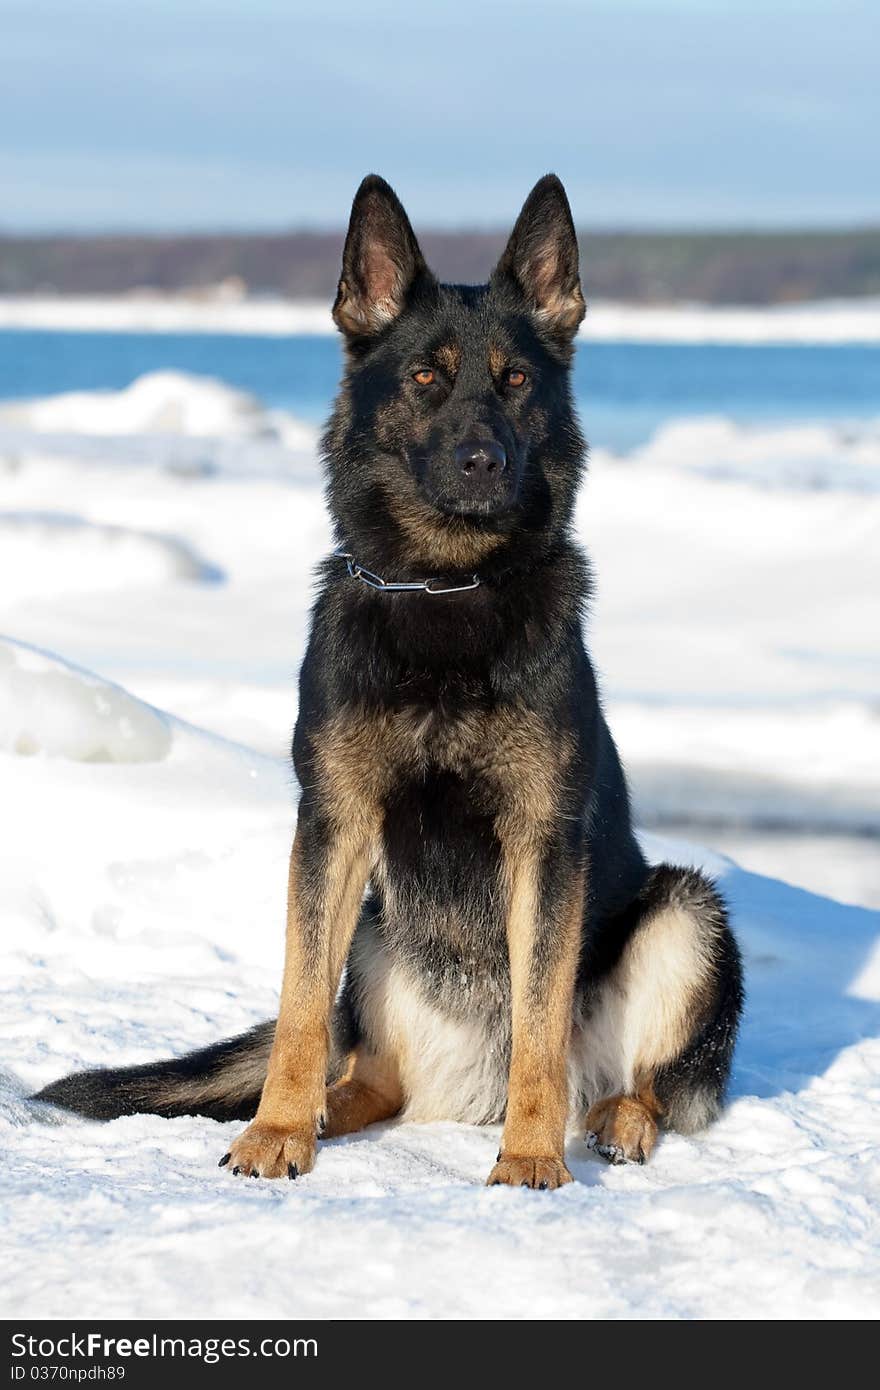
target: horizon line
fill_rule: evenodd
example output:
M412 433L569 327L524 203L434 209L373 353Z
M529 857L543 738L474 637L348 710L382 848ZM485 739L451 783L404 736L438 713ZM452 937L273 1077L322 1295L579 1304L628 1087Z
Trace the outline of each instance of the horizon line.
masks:
M272 226L191 226L167 227L133 226L22 228L0 225L0 240L94 239L233 238L281 238L293 236L335 237L345 238L346 224L324 225L298 223ZM577 237L602 236L637 237L729 237L786 236L827 237L880 234L880 220L867 222L857 221L845 224L788 223L679 225L635 224L581 224L576 226ZM419 236L481 236L492 237L509 235L509 225L468 224L444 225L424 223L416 229Z

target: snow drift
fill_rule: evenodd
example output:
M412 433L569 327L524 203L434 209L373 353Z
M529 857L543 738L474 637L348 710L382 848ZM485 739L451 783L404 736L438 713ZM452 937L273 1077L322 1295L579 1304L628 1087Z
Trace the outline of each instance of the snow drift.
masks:
M47 755L82 762L138 763L155 761L167 757L171 744L169 723L163 716L123 690L37 650L0 638L0 749L19 756Z
M283 412L267 411L255 397L210 378L171 370L146 373L123 389L65 393L44 398L0 405L0 427L48 433L120 436L150 434L241 439L277 439L292 447L307 447L314 443L316 431Z
M97 1126L29 1105L26 1092L74 1066L142 1061L200 1044L273 1015L279 979L287 855L293 816L287 767L148 710L129 696L128 715L162 720L172 749L160 762L118 765L27 759L0 750L0 784L6 816L1 853L2 969L6 981L0 1127L5 1154L4 1250L17 1275L5 1294L7 1315L60 1317L623 1318L871 1317L876 1305L871 1291L880 1271L876 1147L880 1140L880 958L877 917L744 872L717 856L653 836L644 839L650 858L700 864L720 878L745 952L748 1004L728 1109L714 1129L694 1137L667 1136L647 1168L608 1169L573 1132L566 1155L577 1182L554 1195L482 1187L500 1137L496 1128L394 1123L323 1145L315 1171L297 1183L235 1183L215 1166L235 1128L206 1120L135 1116ZM68 673L75 686L116 703L125 693L7 643L6 663L46 681ZM60 743L69 719L64 707L57 716ZM229 1259L248 1277L229 1278ZM73 705L90 719L89 698Z
M880 490L880 419L833 423L816 422L746 425L725 417L696 417L671 420L660 427L649 441L629 454L629 461L653 468L681 469L715 479L745 481L759 488L861 492Z
M129 527L91 522L79 516L50 511L0 514L0 585L8 600L51 596L62 590L67 593L118 590L119 586L160 585L175 581L220 582L223 572L197 555L192 548L179 538Z

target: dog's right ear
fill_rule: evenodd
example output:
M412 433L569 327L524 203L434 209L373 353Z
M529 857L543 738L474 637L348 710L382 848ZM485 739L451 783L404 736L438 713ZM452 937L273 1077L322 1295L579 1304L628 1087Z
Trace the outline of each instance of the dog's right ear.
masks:
M332 313L337 325L348 338L369 336L379 332L400 314L414 285L419 281L432 280L404 208L388 183L377 175L368 175L361 184L354 199L343 255L342 272Z
M529 303L539 325L552 337L564 344L570 344L585 313L585 304L579 278L577 237L567 197L561 181L554 174L547 174L535 185L523 206L506 248L493 273L493 282L510 278L517 284Z

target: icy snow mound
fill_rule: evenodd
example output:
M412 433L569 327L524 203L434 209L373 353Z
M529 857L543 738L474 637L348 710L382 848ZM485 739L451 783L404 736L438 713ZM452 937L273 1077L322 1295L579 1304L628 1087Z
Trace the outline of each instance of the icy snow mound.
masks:
M725 416L694 416L671 420L657 429L648 442L627 455L627 462L644 466L685 470L718 480L739 480L759 486L799 490L880 491L880 418L855 422L814 422L756 425L745 425Z
M123 586L151 586L177 580L193 582L216 582L223 578L222 571L201 559L189 545L175 537L117 525L94 523L78 516L50 512L0 513L0 588L8 600L119 590Z
M42 755L79 762L102 763L142 763L159 761L168 755L172 740L170 724L163 715L117 686L89 674L64 661L7 638L0 638L0 750L22 756Z
M282 412L268 412L256 398L210 377L168 370L146 373L123 389L63 393L0 407L0 425L36 432L117 436L148 434L278 440L290 447L305 447L314 442L315 432L309 426Z

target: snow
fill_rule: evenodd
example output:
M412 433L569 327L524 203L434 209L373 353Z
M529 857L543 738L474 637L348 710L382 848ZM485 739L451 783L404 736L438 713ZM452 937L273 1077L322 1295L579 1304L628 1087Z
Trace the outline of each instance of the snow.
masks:
M0 328L181 333L197 332L272 335L304 334L325 335L334 331L327 303L266 298L239 298L210 293L193 295L140 292L118 296L0 296ZM872 343L880 341L880 296L772 306L681 304L638 305L592 300L581 333L592 341L696 343Z
M58 571L65 572L64 591L88 592L125 585L160 585L174 579L213 582L222 580L222 571L202 561L185 542L173 536L130 527L88 522L79 516L49 511L0 513L0 582L7 599L35 596L50 598L58 591ZM35 567L32 558L40 552L53 555L54 565Z
M315 1172L293 1184L236 1183L215 1166L237 1127L140 1115L99 1126L30 1107L27 1092L75 1066L144 1061L214 1040L273 1014L280 980L286 866L297 796L286 755L315 561L330 545L310 431L219 384L163 373L117 393L30 404L0 422L0 1026L0 1137L5 1157L3 1224L6 1316L537 1318L872 1318L880 1291L880 1040L880 916L778 880L816 876L802 852L767 863L768 878L669 834L643 836L649 857L703 865L722 882L746 958L748 1002L728 1111L706 1135L665 1138L647 1168L607 1168L573 1133L567 1157L577 1182L553 1195L484 1187L499 1131L438 1124L389 1125L324 1145ZM590 640L640 811L658 820L784 826L794 846L827 829L880 833L880 726L876 698L880 450L876 425L744 428L723 420L673 423L635 455L595 454L576 520L598 571Z
M631 461L699 473L708 477L746 480L761 487L777 487L814 490L876 491L880 486L880 418L852 423L811 421L754 426L742 424L724 417L700 416L668 421L660 426L647 444L632 452Z
M0 647L0 746L6 752L21 756L45 755L80 762L136 763L157 761L167 756L171 742L167 719L119 688L25 645L2 641Z
M284 414L266 411L256 398L213 379L169 370L148 373L135 380L129 387L115 391L72 392L35 400L0 405L0 426L17 427L36 432L118 436L142 434L156 434L207 437L280 439L292 446L310 444L314 439L314 430Z

